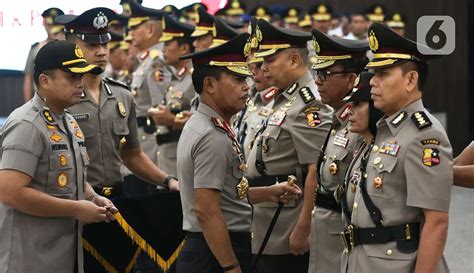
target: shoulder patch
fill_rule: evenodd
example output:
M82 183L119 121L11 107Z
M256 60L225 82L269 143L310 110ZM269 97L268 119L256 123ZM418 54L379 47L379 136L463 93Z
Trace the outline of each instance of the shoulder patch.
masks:
M433 125L432 124L432 123L424 111L419 111L414 113L413 114L411 118L412 118L412 120L418 128L420 130L427 128Z
M299 93L301 97L305 103L308 103L315 100L315 97L312 92L310 88L306 87L302 87L299 92Z
M398 127L407 117L407 113L405 111L401 111L396 117L391 120L390 124L395 127Z
M440 145L441 142L437 139L425 139L420 141L422 145Z
M107 77L103 79L105 83L109 83L110 84L119 86L124 88L128 90L129 92L131 89L132 88L128 85L120 81Z
M299 85L296 81L292 86L290 86L288 90L286 92L291 95L292 94L293 94L296 89L297 89Z

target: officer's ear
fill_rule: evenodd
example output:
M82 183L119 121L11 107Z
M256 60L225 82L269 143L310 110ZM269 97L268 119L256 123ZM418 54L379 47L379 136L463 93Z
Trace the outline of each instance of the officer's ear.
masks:
M347 88L348 90L352 90L354 86L355 81L358 76L356 73L349 73L347 79L348 79L347 84Z
M38 87L42 87L45 89L49 89L51 85L52 75L52 71L45 71L41 73L40 73L38 77L38 81L39 85Z
M190 53L190 45L186 43L182 43L184 44L180 45L181 55L184 55Z
M419 75L417 71L416 71L413 70L406 73L405 76L407 84L406 89L409 93L413 91L418 89L418 85Z
M206 92L210 94L214 94L216 92L217 86L217 79L211 76L206 76L203 81L203 93Z

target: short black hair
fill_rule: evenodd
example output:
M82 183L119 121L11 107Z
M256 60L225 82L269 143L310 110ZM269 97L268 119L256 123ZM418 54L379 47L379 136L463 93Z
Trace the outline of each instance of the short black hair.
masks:
M39 87L39 77L41 74L45 74L51 77L53 73L53 71L51 70L47 70L43 71L34 71L33 74L33 78L34 82L38 89L39 89L40 85Z
M175 39L177 42L179 46L186 44L189 45L189 49L190 49L188 54L191 53L193 53L195 50L193 43L194 39L191 37L180 37Z
M369 60L366 56L362 56L362 57L351 58L349 59L336 61L335 64L339 64L343 66L344 70L353 72L357 74L361 73L365 68L365 67L369 61Z
M403 75L410 71L416 71L418 74L418 87L420 91L424 90L426 83L429 70L428 68L428 64L424 62L406 61L400 65Z
M195 91L199 94L201 94L203 90L204 79L207 77L213 77L217 79L218 80L220 80L223 70L219 68L214 66L204 65L197 65L199 66L194 66L194 70L192 74L192 80Z

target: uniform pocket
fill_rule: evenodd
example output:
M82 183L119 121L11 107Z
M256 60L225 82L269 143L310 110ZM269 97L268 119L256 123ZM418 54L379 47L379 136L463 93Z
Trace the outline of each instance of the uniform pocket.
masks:
M126 120L114 120L113 123L113 130L115 135L118 136L125 136L129 135L130 131L126 122Z
M279 150L278 143L280 142L278 141L281 131L281 127L277 126L272 126L270 125L265 131L263 136L264 140L262 144L262 150L263 154L264 154L271 150ZM258 143L259 142L255 143L258 144Z
M367 169L369 173L376 174L371 180L367 180L367 189L368 193L372 196L384 198L389 199L393 198L395 194L395 189L400 182L400 178L393 175L391 175L397 163L397 157L381 156L377 155L376 157L369 162Z
M366 252L368 257L378 258L382 259L391 260L399 260L410 261L415 259L417 252L409 253L403 253L398 250L395 242L391 242L384 244L367 244L362 246ZM396 272L398 271L393 271Z
M57 194L68 194L73 193L76 186L74 182L75 181L74 162L71 153L56 153L49 156L49 160L50 166L48 173L48 181L46 189L46 192L54 195Z

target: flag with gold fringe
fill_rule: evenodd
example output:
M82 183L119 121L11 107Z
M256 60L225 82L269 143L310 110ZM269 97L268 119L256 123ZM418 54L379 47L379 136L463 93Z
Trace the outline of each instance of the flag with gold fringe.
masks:
M171 193L160 193L151 195L114 199L113 202L119 211L115 216L117 221L110 223L99 223L85 225L83 230L84 264L85 272L131 272L139 252L147 253L150 258L156 262L159 267L166 271L175 262L184 242L184 233L182 229L182 213L179 193L173 192Z

